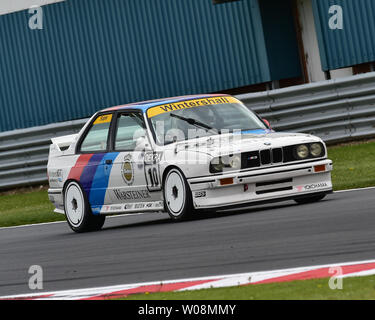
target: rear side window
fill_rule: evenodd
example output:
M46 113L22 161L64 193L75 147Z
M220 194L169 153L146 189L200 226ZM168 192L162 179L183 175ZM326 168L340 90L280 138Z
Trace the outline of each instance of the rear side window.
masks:
M83 141L82 140L80 151L83 152L101 152L106 151L110 125L112 118L112 114L108 114L106 115L102 115L96 118L92 126L86 135Z
M121 114L118 119L116 135L115 142L115 151L135 151L137 144L137 137L145 133L145 126L142 114L135 112L131 113Z

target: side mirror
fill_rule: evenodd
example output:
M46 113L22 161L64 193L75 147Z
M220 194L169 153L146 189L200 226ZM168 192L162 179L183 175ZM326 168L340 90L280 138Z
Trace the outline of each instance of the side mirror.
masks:
M266 125L269 129L273 129L272 128L269 121L266 119L262 119L262 120Z
M140 130L135 133L133 138L136 143L136 145L135 150L142 151L147 151L152 150L152 148L146 132L145 130Z
M140 136L136 141L136 148L134 149L141 151L148 151L152 150L151 145L147 137L143 136Z

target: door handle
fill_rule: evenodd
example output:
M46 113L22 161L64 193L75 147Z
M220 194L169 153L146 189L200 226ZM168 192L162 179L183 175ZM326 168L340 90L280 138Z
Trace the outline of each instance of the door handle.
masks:
M104 162L108 165L111 165L112 164L112 160L110 159L108 159Z

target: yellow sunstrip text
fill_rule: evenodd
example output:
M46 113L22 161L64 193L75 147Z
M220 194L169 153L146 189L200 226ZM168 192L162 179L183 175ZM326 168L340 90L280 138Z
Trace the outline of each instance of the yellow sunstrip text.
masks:
M94 125L100 124L107 123L111 122L112 118L112 114L106 114L108 115L104 115L100 116L95 120Z
M240 103L236 98L228 96L224 97L216 97L190 100L173 103L156 106L151 108L147 110L147 114L148 118L152 118L161 114L183 109L198 107L203 106L234 103Z

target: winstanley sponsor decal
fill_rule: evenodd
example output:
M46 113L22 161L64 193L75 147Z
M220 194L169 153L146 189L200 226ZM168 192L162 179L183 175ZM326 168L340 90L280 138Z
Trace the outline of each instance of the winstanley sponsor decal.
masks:
M126 200L130 200L145 199L151 198L150 193L146 190L127 191L123 191L118 189L114 189L114 193L117 199L122 201Z

